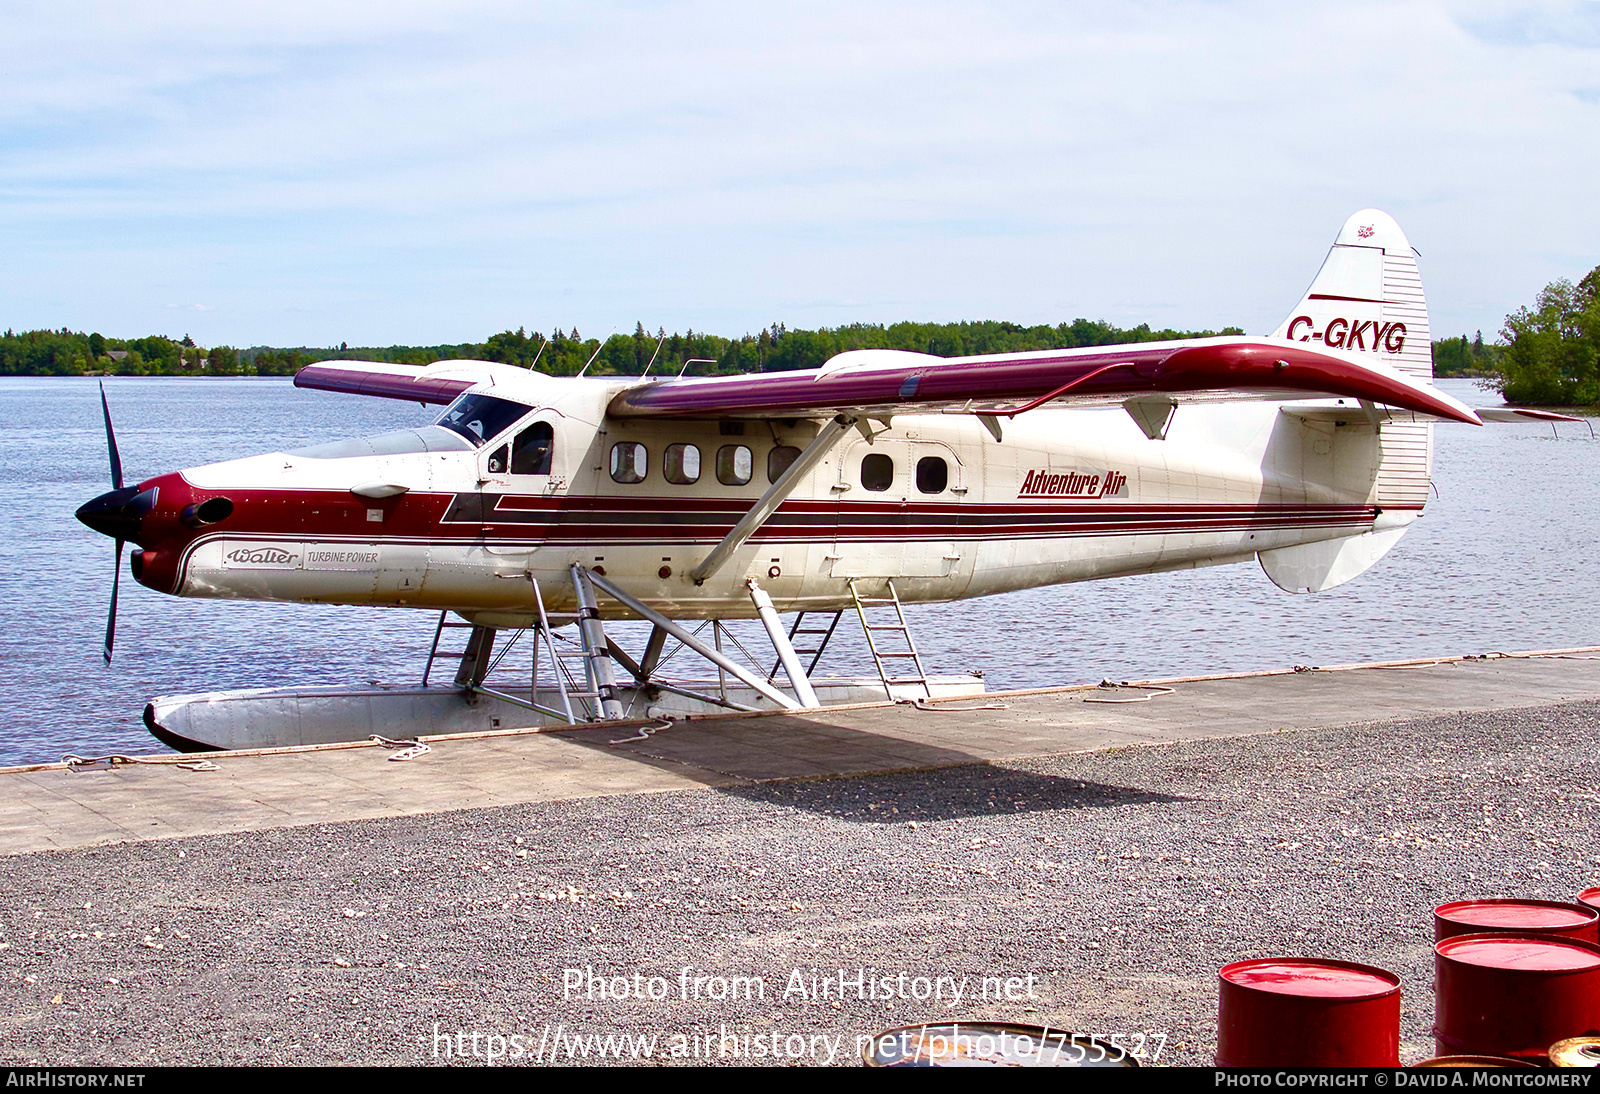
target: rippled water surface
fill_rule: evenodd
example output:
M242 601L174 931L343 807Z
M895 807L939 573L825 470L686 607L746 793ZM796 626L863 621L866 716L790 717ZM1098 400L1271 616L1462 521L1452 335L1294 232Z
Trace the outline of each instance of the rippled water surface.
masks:
M1251 564L1065 586L907 611L931 671L985 670L991 689L1432 655L1600 644L1595 608L1600 448L1583 426L1564 426L1558 441L1545 425L1439 426L1433 499L1424 517L1374 569L1343 587L1313 596L1285 595ZM185 600L150 592L124 574L116 662L105 668L99 653L112 572L113 544L75 522L75 507L110 487L96 385L83 379L0 380L0 474L7 535L0 542L0 638L8 711L0 764L57 760L62 753L159 752L139 718L150 696L238 687L415 680L431 640L436 614L400 610ZM128 482L177 468L416 424L436 414L415 405L298 390L285 380L111 380L107 386ZM861 644L842 623L843 642L822 671L870 671L870 663L850 665ZM1465 381L1440 385L1473 406L1498 403Z

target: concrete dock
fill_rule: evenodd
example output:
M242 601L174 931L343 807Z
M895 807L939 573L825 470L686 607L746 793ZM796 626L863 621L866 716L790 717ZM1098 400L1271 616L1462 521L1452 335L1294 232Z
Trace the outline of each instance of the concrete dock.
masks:
M1126 688L1069 687L1006 693L926 704L869 704L814 713L695 718L652 733L653 723L423 738L433 751L408 763L389 762L390 752L375 744L205 754L219 769L196 771L178 765L196 757L149 757L147 762L76 767L57 764L0 770L0 854L528 803L1003 762L1082 751L1389 720L1450 712L1487 711L1600 698L1600 649L1583 649L1455 658L1154 681Z
M1141 1037L1157 1063L1207 1063L1215 1042L1215 968L1238 958L1293 951L1379 964L1403 975L1404 1058L1430 1056L1431 907L1461 896L1524 895L1564 899L1600 879L1595 844L1600 650L1583 649L988 695L943 703L698 719L652 733L621 726L431 739L432 752L398 764L378 745L209 756L215 771L176 766L185 757L69 771L57 764L0 773L0 1060L11 1063L490 1062L535 1062L580 1060L577 1036L641 1037L616 1051L657 1062L854 1062L855 1037L904 1022L984 1016ZM890 985L868 999L855 985Z

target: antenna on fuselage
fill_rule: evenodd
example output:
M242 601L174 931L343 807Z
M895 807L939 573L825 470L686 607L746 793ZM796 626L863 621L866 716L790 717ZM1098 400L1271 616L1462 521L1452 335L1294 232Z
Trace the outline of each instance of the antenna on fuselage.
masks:
M548 345L550 340L548 338L544 338L541 343L535 357L528 367L532 372L538 361L542 355L543 349Z
M617 328L613 327L611 331L605 338L601 340L595 351L577 375L578 378L582 378L586 372L588 368L599 355L611 336L615 334Z
M677 378L681 379L686 371L689 365L695 363L702 363L715 364L718 362L714 359L687 359L683 364Z
M665 340L664 330L658 341L658 345L653 353L651 358L641 376L641 379L647 377L653 364L656 359Z

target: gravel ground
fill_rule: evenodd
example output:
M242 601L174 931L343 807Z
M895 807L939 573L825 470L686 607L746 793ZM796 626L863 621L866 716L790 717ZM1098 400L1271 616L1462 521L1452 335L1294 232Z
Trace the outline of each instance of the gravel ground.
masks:
M652 1060L750 1052L756 1061L855 1063L858 1035L909 1022L989 1017L1123 1036L1162 1064L1209 1064L1216 1045L1216 969L1247 956L1310 954L1378 964L1403 978L1402 1060L1431 1056L1431 907L1448 899L1505 894L1564 899L1600 880L1594 735L1600 704L1584 704L1082 754L1004 765L533 805L26 855L3 860L0 906L0 1061L17 1065L424 1063L599 1054L584 1034L653 1037ZM641 1041L612 1042L630 1059Z

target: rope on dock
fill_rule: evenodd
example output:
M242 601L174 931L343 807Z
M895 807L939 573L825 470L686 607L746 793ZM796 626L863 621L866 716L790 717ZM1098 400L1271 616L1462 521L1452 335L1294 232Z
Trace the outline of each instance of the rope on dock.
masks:
M1120 704L1125 703L1147 702L1160 695L1174 693L1176 689L1165 685L1147 684L1135 684L1128 682L1116 682L1104 678L1098 686L1100 689L1113 690L1129 689L1147 693L1128 697L1093 697L1086 695L1082 701L1086 703Z
M674 722L670 719L660 719L657 724L641 726L636 736L612 740L608 743L613 746L647 740L652 736L671 727Z
M970 703L962 706L953 705L961 700L936 701L931 699L914 697L897 699L896 703L902 705L910 705L919 711L940 712L954 712L988 710L1002 710L1009 709L1009 704L1001 702Z
M125 765L171 766L194 771L215 771L220 770L219 766L208 760L203 759L180 761L155 758L146 758L132 757L121 754L113 754L97 757L84 757L73 754L67 754L62 757L62 763L70 770L105 764L110 767Z
M408 761L432 751L430 746L416 739L408 740L392 740L377 734L371 734L369 739L384 748L398 750L386 758L390 761Z

